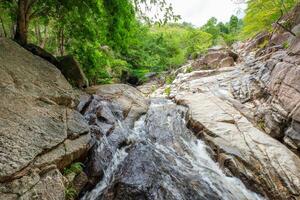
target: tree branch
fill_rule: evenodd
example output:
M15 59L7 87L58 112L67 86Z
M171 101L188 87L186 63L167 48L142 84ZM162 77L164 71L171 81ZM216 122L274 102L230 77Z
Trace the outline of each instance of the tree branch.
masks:
M296 34L291 30L286 27L280 23L280 21L282 18L284 14L281 8L281 14L280 18L276 21L276 24L282 28L286 31L290 33L291 34L296 37Z

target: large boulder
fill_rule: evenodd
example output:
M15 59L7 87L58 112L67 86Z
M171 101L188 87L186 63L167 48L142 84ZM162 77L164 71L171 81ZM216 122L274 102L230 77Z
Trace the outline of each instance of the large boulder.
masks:
M207 69L212 69L222 67L226 67L233 66L235 61L239 60L238 59L238 54L234 52L233 51L221 46L217 46L208 50L208 53L204 55L198 59L194 61L191 65L191 68L192 66L193 70Z
M292 35L288 32L283 32L285 33L275 33L271 38L269 44L272 45L283 45L288 42L288 41L291 36Z
M269 39L270 35L268 32L262 32L258 34L252 39L250 40L249 41L246 46L245 49L246 52L250 52L250 51L255 49L256 48L257 48L262 45Z
M231 57L227 57L223 59L222 59L220 63L220 66L225 67L230 67L234 65L234 59Z
M29 51L35 55L40 57L46 60L52 64L56 66L58 65L58 61L52 54L48 52L44 49L36 45L32 44L28 44L24 46L25 49Z
M89 86L88 80L85 75L81 68L80 64L78 62L73 56L69 55L68 56L64 56L59 58L58 68L60 69L62 73L70 83L74 86L81 88L85 88Z
M290 40L290 44L288 49L288 53L292 55L300 55L300 24L296 25L292 30L292 32L297 36L293 36Z
M134 123L139 117L139 116L147 111L149 102L145 98L141 92L134 88L128 85L122 84L111 84L113 85L108 85L94 86L87 89L86 92L90 94L95 96L94 100L98 100L97 95L101 100L101 97L112 103L118 110L114 113L120 113L120 119L124 120L129 127L132 127ZM107 108L105 113L102 108L100 115L105 118L107 122L115 122L116 118L112 117L115 115L106 114L112 112ZM94 109L93 107L89 109ZM109 108L112 109L112 107Z
M1 199L6 200L14 200L18 199L27 200L39 199L44 200L65 200L66 195L65 194L65 179L58 169L54 166L49 166L43 170L34 170L27 175L24 176L11 182L5 183L1 185L0 194Z
M214 60L218 60L219 61L224 58L226 57L226 53L224 52L219 51L215 51L213 52L209 52L209 53L205 55L204 60L207 62Z
M8 187L23 177L30 176L31 172L37 170L42 172L38 174L42 185L36 185L34 189L26 180L20 189L28 187L38 193L48 187L42 180L50 180L49 177L57 182L61 175L57 169L62 169L85 154L89 148L89 128L85 120L75 108L78 101L78 92L74 90L61 73L55 66L45 60L30 53L9 39L0 38L0 119L0 199L7 199L1 195L15 196L14 187ZM51 196L45 196L38 199L63 199L58 190L56 194L53 190L49 190ZM45 168L53 164L55 173L49 173L45 176L43 172ZM30 197L27 198L27 193L17 195L23 199L33 199ZM60 188L63 192L65 188Z

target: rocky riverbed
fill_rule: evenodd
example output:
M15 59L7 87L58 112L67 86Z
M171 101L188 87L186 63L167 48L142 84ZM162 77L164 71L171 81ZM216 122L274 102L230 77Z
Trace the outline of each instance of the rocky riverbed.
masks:
M291 200L300 199L299 110L300 101L299 37L289 36L284 32L271 37L271 44L262 49L256 47L269 36L263 33L246 43L235 45L235 49L213 48L205 55L174 72L175 80L170 84L152 87L149 83L137 88L122 84L94 86L81 91L73 89L58 69L46 61L30 53L8 39L0 38L0 126L0 199L14 200L49 199L61 200L78 198L83 200L142 199L164 200L225 199L231 200L250 199ZM76 173L66 173L74 163L82 163L84 167ZM291 44L289 48L284 48L282 44L287 39ZM299 30L295 24L294 33ZM152 83L161 84L158 80Z

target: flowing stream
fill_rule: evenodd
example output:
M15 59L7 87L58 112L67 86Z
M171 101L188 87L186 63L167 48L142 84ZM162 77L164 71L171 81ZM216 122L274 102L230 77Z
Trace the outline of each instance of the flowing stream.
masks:
M210 200L218 199L227 200L255 200L264 199L257 194L247 189L240 180L234 177L226 176L220 167L211 157L209 153L209 149L203 141L197 139L193 134L186 126L187 108L179 106L168 100L162 99L153 99L148 112L137 121L133 129L126 127L120 122L118 127L112 134L97 141L95 152L97 157L95 163L103 168L103 177L99 183L90 191L85 194L81 199L86 200L134 199L189 200L207 199Z

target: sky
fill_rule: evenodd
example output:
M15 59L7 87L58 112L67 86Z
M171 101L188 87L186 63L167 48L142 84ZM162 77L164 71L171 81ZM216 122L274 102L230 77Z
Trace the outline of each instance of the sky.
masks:
M182 21L189 22L198 27L204 25L208 19L212 17L216 17L220 21L224 22L228 22L232 14L233 15L237 15L242 18L243 14L243 10L245 9L245 5L237 4L233 3L233 0L168 0L173 6L175 14L181 15Z

